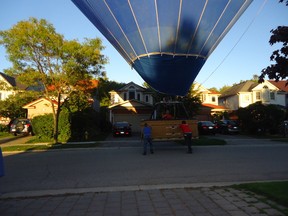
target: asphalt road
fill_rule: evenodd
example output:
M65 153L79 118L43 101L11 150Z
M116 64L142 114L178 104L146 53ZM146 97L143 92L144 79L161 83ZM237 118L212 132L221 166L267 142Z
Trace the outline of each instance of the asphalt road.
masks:
M140 186L186 184L213 184L229 182L236 182L282 180L288 180L288 145L267 140L259 140L236 136L227 136L228 145L211 147L194 147L194 154L186 154L186 147L180 146L174 143L155 143L155 154L145 156L141 155L142 150L141 143L138 137L127 139L117 138L106 141L101 148L93 149L75 149L56 151L4 154L6 176L0 179L0 193L6 193L51 190L75 190L89 188Z

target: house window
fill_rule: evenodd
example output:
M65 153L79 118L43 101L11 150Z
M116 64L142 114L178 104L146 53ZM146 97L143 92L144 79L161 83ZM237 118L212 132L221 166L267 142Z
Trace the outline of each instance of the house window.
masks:
M202 102L205 102L206 100L206 95L204 93L202 96Z
M148 104L149 100L149 96L147 94L145 97L145 102L147 102Z
M136 95L135 94L135 87L134 86L130 86L129 89L129 94L128 92L129 96L130 101L131 99L135 99Z
M129 97L130 101L131 99L135 99L135 91L129 91Z
M249 102L250 100L250 99L249 95L244 95L244 100L245 102Z
M111 104L114 104L116 102L114 101L115 99L114 95L111 95Z
M127 95L128 94L124 93L124 101L128 100L127 99Z
M212 100L212 102L216 102L216 99L213 95Z
M140 101L140 93L138 93L137 96L137 100Z
M261 96L260 92L256 92L256 100L261 100Z
M275 100L275 92L270 92L270 98L271 100Z

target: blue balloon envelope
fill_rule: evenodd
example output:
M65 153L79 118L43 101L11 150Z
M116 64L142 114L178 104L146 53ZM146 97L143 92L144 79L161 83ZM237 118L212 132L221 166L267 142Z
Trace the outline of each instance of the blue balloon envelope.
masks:
M72 0L75 4L118 51L123 57L139 74L150 86L160 92L173 95L185 95L209 56L238 19L252 2L252 0L164 0Z

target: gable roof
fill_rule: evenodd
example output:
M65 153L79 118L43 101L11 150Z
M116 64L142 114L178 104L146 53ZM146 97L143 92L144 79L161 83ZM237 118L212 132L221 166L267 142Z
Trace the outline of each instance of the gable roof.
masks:
M224 106L217 105L204 103L203 102L202 106L207 107L209 107L211 110L216 111L221 111L230 110Z
M243 82L235 85L228 89L224 92L223 92L219 98L220 98L236 95L240 92L250 92L254 87L258 85L259 84L252 81L245 81L247 82Z
M130 86L135 86L138 90L139 92L139 90L142 91L149 91L149 90L139 85L138 85L131 81L132 82L130 82L121 88L115 91L121 92L122 91L127 91L128 90Z
M37 104L44 102L46 102L50 104L51 102L51 101L44 97L42 97L40 98L35 100L23 106L22 107L22 108L27 109L31 108L35 108ZM52 101L55 106L58 106L58 103L54 100L52 100Z
M16 80L18 79L15 77L10 76L4 73L0 72L0 74L3 78L4 79L12 86L10 87L15 87L19 89L19 90L23 90L27 89L28 86L27 86L23 84Z
M287 81L282 81L284 80L280 81L268 80L268 82L269 82L279 89L280 90L286 92L288 92L288 85L286 85L287 83Z
M134 106L132 105L136 106L138 105L146 107L152 107L154 106L150 104L142 101L134 100L136 99L130 99L132 100L128 100L124 101L121 103L114 104L108 107L109 109L117 107L122 107L128 104Z

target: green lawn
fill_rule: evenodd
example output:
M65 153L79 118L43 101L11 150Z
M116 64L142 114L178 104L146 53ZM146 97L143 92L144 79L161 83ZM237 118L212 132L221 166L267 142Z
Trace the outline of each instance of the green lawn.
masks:
M0 138L10 137L14 136L13 135L7 132L0 132Z
M287 207L286 209L279 209L277 210L282 211L285 215L288 215L288 185L288 181L284 181L280 182L275 182L255 183L243 184L232 186L238 189L242 189L250 191L263 196L267 197L268 200L270 200L274 201L283 206Z

